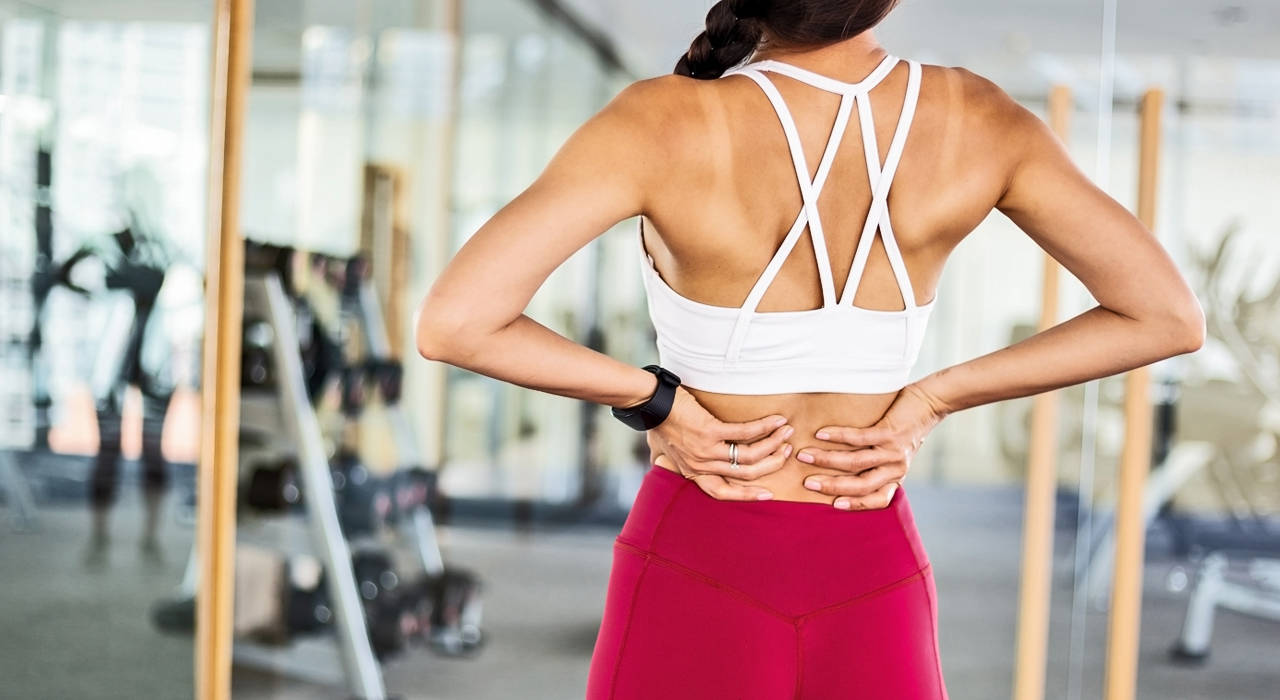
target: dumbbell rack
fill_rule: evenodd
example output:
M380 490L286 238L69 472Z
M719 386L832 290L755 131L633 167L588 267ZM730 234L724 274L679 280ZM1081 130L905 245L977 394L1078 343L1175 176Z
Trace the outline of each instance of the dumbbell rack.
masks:
M381 667L373 652L353 569L351 550L342 532L332 488L332 479L320 424L308 398L299 347L296 314L277 272L248 273L245 283L245 306L266 318L274 333L272 348L281 426L296 450L299 486L307 508L303 517L307 537L290 537L287 523L271 529L282 537L273 544L284 544L286 549L307 549L323 563L332 608L338 660L331 646L320 639L301 641L280 649L246 641L236 641L233 653L234 663L319 682L337 680L332 670L340 665L351 695L362 700L384 700L388 697L382 679Z

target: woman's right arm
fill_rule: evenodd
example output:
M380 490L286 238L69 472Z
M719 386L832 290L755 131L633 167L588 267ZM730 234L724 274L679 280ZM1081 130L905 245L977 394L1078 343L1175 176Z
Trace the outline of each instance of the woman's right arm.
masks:
M1065 148L1043 122L998 90L992 90L1007 103L998 110L999 119L986 127L999 130L1012 155L1008 181L996 207L1085 285L1099 305L1069 320L1010 347L937 372L906 388L879 424L863 430L834 427L820 430L838 445L868 448L847 452L803 449L797 459L850 472L854 475L815 479L817 489L852 507L879 507L900 480L924 437L945 415L968 408L1041 393L1138 368L1201 347L1204 336L1204 316L1196 297L1166 251L1138 219L1089 180L1074 164Z
M688 121L670 93L693 82L678 77L647 81L628 88L568 140L533 184L483 225L454 256L422 302L415 323L418 350L425 358L440 361L512 384L566 397L617 407L639 406L652 396L657 384L655 376L572 341L524 314L531 299L552 272L577 251L622 220L645 213L655 182L667 177L688 153L678 131ZM688 393L680 391L668 419L651 432L666 458L707 493L721 500L763 500L772 496L766 489L748 483L781 468L788 454L782 416L769 416L749 423L729 424L717 420ZM739 450L739 466L729 464L729 442L750 444Z

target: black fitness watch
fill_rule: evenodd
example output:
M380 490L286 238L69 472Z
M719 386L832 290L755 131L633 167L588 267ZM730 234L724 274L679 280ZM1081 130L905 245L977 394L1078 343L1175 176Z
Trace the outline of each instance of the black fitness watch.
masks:
M665 421L672 409L677 389L681 383L681 379L669 371L655 364L642 368L658 377L658 388L649 400L638 406L628 409L612 408L612 415L626 425L637 431L645 431L655 428Z

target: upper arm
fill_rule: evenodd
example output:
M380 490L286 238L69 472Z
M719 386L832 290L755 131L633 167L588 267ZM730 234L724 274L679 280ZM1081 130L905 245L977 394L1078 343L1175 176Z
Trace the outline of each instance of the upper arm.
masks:
M571 255L617 223L642 213L650 175L662 167L663 150L655 147L661 125L654 104L661 88L642 82L627 89L568 139L537 180L491 219L459 251L433 286L419 313L418 329L420 348L427 332L493 332L519 317L544 280Z
M1063 144L1044 122L1001 92L1005 104L1000 105L992 128L1001 128L1014 155L1007 186L997 206L1041 247L1080 280L1102 306L1125 317L1144 320L1174 318L1194 324L1199 323L1199 306L1178 268L1151 232L1131 213L1100 189L1077 168Z

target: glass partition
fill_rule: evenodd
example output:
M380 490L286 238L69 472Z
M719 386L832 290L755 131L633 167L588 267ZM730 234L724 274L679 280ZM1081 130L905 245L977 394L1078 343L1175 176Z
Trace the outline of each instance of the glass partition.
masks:
M93 3L1 2L0 9L0 335L0 489L5 517L0 529L0 668L7 694L25 697L189 697L193 694L193 609L171 603L194 587L194 475L199 446L199 351L202 333L211 2L199 0L144 4L105 0Z
M465 4L453 211L453 247L454 251L485 221L532 182L565 139L625 85L625 76L610 72L581 40L553 23L532 4L521 0L479 0ZM600 411L577 402L521 389L453 369L449 374L444 487L451 496L564 504L616 496L622 480L637 481L641 466L634 457L634 433L597 419ZM590 343L630 362L642 362L650 351L637 341L645 335L642 288L634 258L635 223L605 235L559 269L533 300L529 312L534 319L579 342Z
M579 33L538 3L518 0L452 2L259 2L256 10L255 55L247 118L242 210L246 249L245 320L233 690L236 698L291 696L300 692L345 692L371 698L455 688L465 697L488 685L508 695L518 677L479 671L492 666L437 663L434 656L468 655L480 642L477 576L489 570L453 568L472 559L464 535L431 521L496 506L508 513L524 505L576 506L590 492L615 498L624 479L639 482L635 432L596 421L595 410L420 360L411 328L413 308L457 249L490 215L530 184L564 140L626 83ZM598 338L611 350L640 362L649 348L632 229L619 229L572 260L540 293L529 313L574 339ZM505 595L484 606L502 619L513 599ZM518 635L497 641L497 660L516 639ZM619 273L627 283L616 288L601 281Z
M1195 287L1208 319L1208 338L1202 351L1156 367L1157 443L1147 491L1149 518L1139 695L1253 697L1268 694L1277 677L1265 660L1275 654L1275 622L1280 605L1275 575L1280 566L1280 460L1277 456L1277 359L1280 343L1275 333L1280 297L1280 213L1273 194L1280 184L1280 58L1275 10L1264 3L1165 7L1136 0L1121 0L1117 63L1117 150L1113 168L1127 180L1135 170L1136 104L1153 90L1163 97L1156 232ZM1117 177L1117 186L1133 191L1133 184Z

